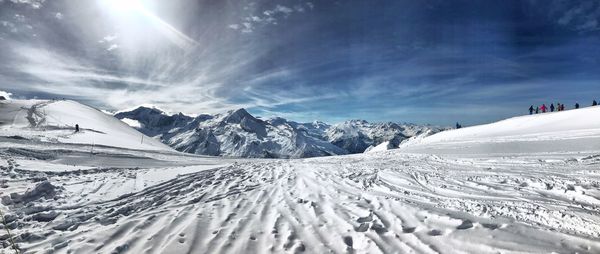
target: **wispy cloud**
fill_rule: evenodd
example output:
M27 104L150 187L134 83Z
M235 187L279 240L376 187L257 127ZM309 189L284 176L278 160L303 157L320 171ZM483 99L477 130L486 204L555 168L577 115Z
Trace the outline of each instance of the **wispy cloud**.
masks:
M75 98L105 109L115 110L151 104L171 112L212 113L243 107L261 115L282 115L297 120L342 120L350 118L428 122L481 121L511 114L531 104L552 100L566 101L590 96L600 77L595 68L599 63L600 55L594 50L600 39L593 36L597 23L593 15L598 5L588 6L583 2L552 1L552 10L544 9L537 12L518 13L533 8L514 8L514 2L499 1L483 4L476 2L458 5L432 3L431 8L408 1L387 1L385 5L365 5L355 1L317 2L318 6L303 0L234 2L228 1L142 1L144 9L116 10L105 1L60 1L54 2L3 0L0 19L0 89L14 93L17 98L24 95ZM547 3L538 1L536 7Z
M44 6L43 5L45 1L46 0L0 0L0 4L1 3L5 1L10 2L14 4L27 5L32 8L35 9L39 9Z
M277 25L283 17L283 19L288 17L294 13L301 13L307 10L312 10L316 6L311 2L306 2L302 3L296 4L290 7L284 5L278 4L271 8L262 11L258 9L252 4L246 7L247 10L252 10L249 16L243 17L241 22L236 24L232 24L228 25L228 28L239 31L243 33L252 33L256 28L271 25Z
M577 1L573 2L552 0L549 5L551 9L550 14L555 19L558 24L569 29L581 32L585 32L600 31L600 4L596 1ZM544 4L548 4L545 1Z

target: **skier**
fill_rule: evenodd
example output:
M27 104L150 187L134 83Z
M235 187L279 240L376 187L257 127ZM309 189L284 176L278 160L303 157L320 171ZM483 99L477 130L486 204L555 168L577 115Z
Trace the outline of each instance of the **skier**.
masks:
M533 105L531 105L529 109L530 115L532 115L534 110Z
M551 104L550 108L550 112L554 112L555 108L554 104Z
M592 106L597 106L598 104L596 100L594 100L592 104Z
M542 113L546 113L547 108L545 104L544 103L541 107Z
M535 114L538 114L539 112L539 107L536 107L535 112Z
M462 127L457 121L456 125L456 129L458 129L462 128Z
M75 132L79 132L79 126L77 123L75 126Z
M579 109L580 106L577 102L575 105L575 109Z
M564 111L565 109L565 105L563 104L561 104L561 111Z

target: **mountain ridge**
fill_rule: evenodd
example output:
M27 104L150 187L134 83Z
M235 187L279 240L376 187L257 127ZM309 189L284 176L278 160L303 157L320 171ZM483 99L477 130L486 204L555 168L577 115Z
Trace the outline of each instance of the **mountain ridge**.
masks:
M121 111L113 116L128 123L142 133L155 138L179 151L197 154L219 156L273 158L299 158L351 154L365 152L369 147L373 147L385 142L390 142L389 147L395 148L399 146L401 142L417 135L436 133L444 129L431 126L425 126L410 124L400 124L392 122L378 123L371 123L365 120L355 119L332 125L321 121L314 121L310 123L300 123L280 117L275 117L264 120L249 113L246 109L242 108L212 115L204 114L193 117L182 114L169 114L159 109L141 106L130 111Z

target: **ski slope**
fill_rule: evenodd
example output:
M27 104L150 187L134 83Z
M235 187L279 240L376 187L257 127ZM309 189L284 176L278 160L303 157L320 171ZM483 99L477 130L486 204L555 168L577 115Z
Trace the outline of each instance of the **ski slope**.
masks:
M352 155L291 160L231 159L198 156L154 150L134 150L100 146L97 154L90 155L82 145L61 143L49 148L46 143L0 138L0 182L1 210L7 211L7 220L19 248L27 253L49 252L60 253L591 253L600 253L600 143L592 143L600 129L592 118L598 118L599 109L592 108L565 112L513 118L496 123L440 133L432 136L414 139L399 149ZM547 132L539 132L539 126L553 125ZM6 240L1 240L6 253L10 251ZM497 151L500 146L514 148ZM0 239L7 239L1 232Z
M600 149L600 107L589 107L581 109L516 117L489 124L441 132L401 146L404 151L439 153L486 154L493 153L540 153L596 151Z
M98 110L73 101L63 100L9 100L0 102L0 135L6 137L12 136L52 143L64 143L91 144L118 147L131 149L154 150L161 150L168 151L172 149L154 139L147 137L119 120ZM75 130L75 124L79 124L81 131L76 134Z

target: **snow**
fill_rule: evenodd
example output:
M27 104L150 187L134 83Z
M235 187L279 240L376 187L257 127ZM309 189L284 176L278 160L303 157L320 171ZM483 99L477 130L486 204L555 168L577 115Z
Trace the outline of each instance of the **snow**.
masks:
M158 109L141 107L132 111L118 113L114 116L120 119L132 119L137 121L143 126L137 129L148 135L158 139L179 151L196 154L231 157L274 158L295 158L346 154L346 151L328 142L315 134L321 126L313 127L307 124L300 124L280 118L265 121L256 118L243 109L233 110L224 114L210 115L200 115L194 118L182 114L168 115Z
M13 94L5 91L0 90L0 96L4 97L6 100L10 100L12 95Z
M434 127L405 124L401 125L393 123L370 123L360 120L354 120L332 126L322 122L316 121L309 123L299 123L278 117L266 120L262 120L253 116L244 109L233 110L223 114L210 115L206 114L192 117L181 114L169 115L156 108L140 107L130 111L122 111L114 116L122 119L138 129L142 133L158 139L179 151L190 153L216 156L239 157L298 158L338 155L342 155L350 153L362 153L369 146L376 146L382 142L391 141L390 148L395 148L403 140L427 131L432 134L441 130Z
M0 124L1 136L17 136L28 139L32 139L52 143L69 143L102 145L133 149L154 150L170 150L172 149L156 140L149 138L115 118L95 109L73 101L25 100L12 100L0 103ZM75 129L75 124L79 124L81 131L77 133Z
M192 155L157 149L131 149L103 146L91 153L89 144L57 143L50 145L43 140L0 137L0 208L8 214L5 218L18 246L27 253L47 252L66 253L398 253L600 253L600 142L599 107L513 118L491 124L441 132L431 136L425 131L402 143L398 149L361 154L303 159L233 159ZM5 252L11 253L6 240L0 240ZM241 124L246 115L229 121ZM282 121L278 125L284 133L287 123Z
M124 119L119 119L128 125L134 128L142 128L143 126L139 121L127 118L122 118Z
M597 150L600 139L600 107L587 107L582 109L516 117L489 124L441 132L426 138L411 142L412 144L403 146L405 151L426 151L434 153L509 153L538 153L592 151Z
M375 146L370 146L370 147L366 149L364 153L373 153L378 152L385 151L395 148L389 143L391 142L387 141Z

